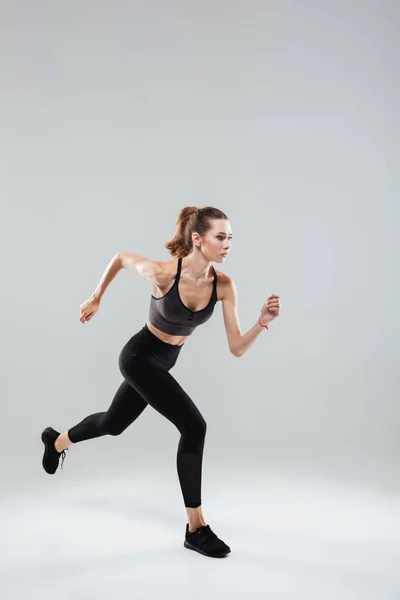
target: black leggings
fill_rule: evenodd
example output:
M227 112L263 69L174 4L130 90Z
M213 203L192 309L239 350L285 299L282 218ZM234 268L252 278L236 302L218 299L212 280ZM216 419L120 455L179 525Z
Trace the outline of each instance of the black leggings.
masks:
M119 367L124 378L108 410L90 415L68 430L69 439L74 443L106 435L119 435L150 405L175 425L181 434L177 452L177 470L185 506L195 508L201 505L201 491L202 461L206 430L206 423L195 404L169 371L175 364L183 345L172 345L160 340L145 325L139 332L132 336L123 348L119 356Z

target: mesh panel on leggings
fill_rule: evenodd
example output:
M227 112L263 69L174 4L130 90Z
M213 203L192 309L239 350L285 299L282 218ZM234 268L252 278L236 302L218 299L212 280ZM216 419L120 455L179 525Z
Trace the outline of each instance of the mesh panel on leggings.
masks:
M184 499L185 507L196 508L201 505L201 492L202 454L198 454L179 452L177 454L177 467L179 480L184 492Z

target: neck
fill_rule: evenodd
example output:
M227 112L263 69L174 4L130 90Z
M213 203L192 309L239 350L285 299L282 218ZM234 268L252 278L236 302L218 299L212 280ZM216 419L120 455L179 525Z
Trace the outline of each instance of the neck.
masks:
M186 275L191 279L195 281L208 278L210 273L211 261L207 260L201 255L195 255L192 253L182 259L182 271L184 270Z

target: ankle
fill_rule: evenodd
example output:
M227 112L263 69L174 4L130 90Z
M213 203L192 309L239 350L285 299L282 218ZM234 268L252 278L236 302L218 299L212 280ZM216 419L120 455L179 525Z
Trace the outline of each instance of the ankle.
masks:
M189 523L189 527L188 528L190 533L192 533L197 529L200 527L208 525L207 524L204 520L201 522L193 523Z
M202 505L201 504L195 508L190 507L186 507L187 515L187 520L189 527L189 531L192 532L196 529L207 524L204 517L202 509Z
M64 433L59 435L57 439L55 440L54 445L55 449L60 453L65 449L71 444L71 442L68 437L67 433Z

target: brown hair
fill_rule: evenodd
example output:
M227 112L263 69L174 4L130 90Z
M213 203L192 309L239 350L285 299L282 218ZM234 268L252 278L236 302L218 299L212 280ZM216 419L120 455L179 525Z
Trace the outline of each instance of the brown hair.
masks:
M193 248L192 232L196 232L201 236L205 234L211 227L211 220L216 219L223 219L228 220L228 217L219 209L209 206L198 208L195 206L187 206L180 211L176 224L176 231L173 239L164 245L169 251L172 256L182 258L189 255Z

